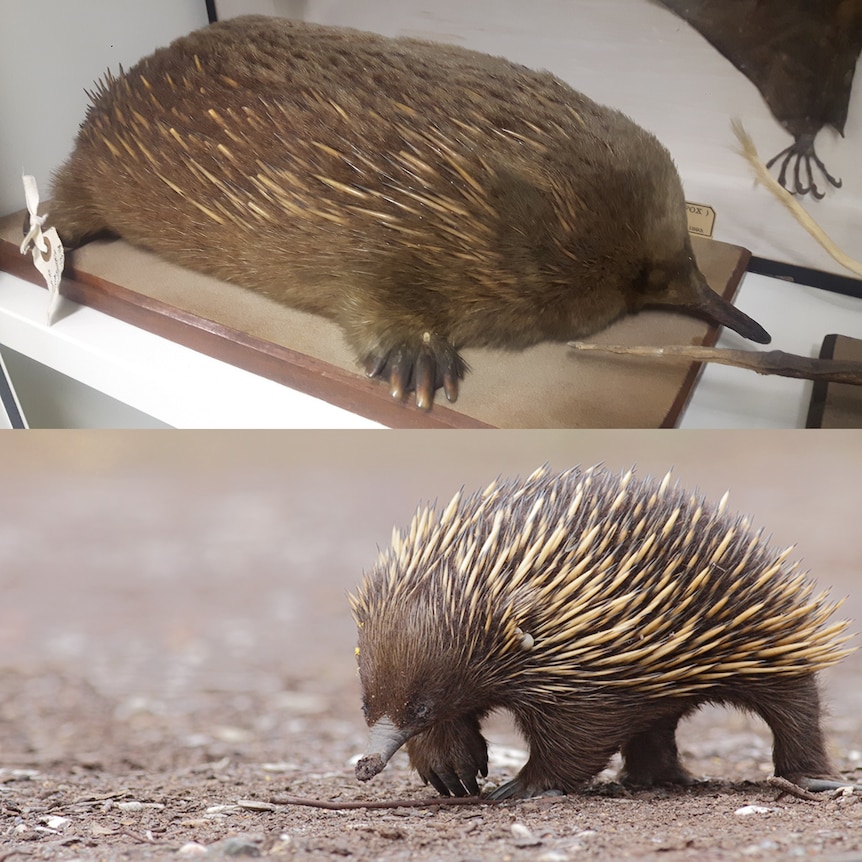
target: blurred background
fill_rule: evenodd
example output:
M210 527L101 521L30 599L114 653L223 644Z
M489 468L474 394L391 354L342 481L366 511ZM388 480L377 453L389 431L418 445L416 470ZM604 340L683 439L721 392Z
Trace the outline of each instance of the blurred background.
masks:
M219 755L232 746L255 743L256 757L302 757L295 744L303 733L328 734L340 766L365 738L353 657L354 631L346 598L397 526L406 526L420 500L447 501L459 488L478 489L499 475L527 474L546 461L554 470L603 462L613 471L636 465L640 474L662 475L671 468L677 481L714 499L730 488L730 509L750 514L779 547L796 544L795 557L838 596L849 596L842 612L862 627L861 551L862 435L858 432L413 432L170 433L152 432L8 432L2 440L3 492L0 498L0 751L5 765L69 756L103 762L111 757L110 739L132 740L150 758L182 762ZM857 654L824 675L831 728L846 766L862 756L862 662ZM728 744L729 713L722 711L717 736Z

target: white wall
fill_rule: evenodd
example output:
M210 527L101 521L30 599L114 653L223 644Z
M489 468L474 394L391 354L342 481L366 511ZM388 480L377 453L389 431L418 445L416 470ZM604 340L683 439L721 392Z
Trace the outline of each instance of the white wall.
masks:
M126 68L156 48L189 31L207 23L205 0L3 0L0 21L0 215L24 208L20 176L23 172L35 174L44 199L51 174L69 153L88 102L85 92L109 68L116 71L120 63Z

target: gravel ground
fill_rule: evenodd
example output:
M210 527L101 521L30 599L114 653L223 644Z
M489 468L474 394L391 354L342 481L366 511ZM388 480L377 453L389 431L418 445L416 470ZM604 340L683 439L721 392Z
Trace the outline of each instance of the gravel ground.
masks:
M0 506L0 859L182 859L234 857L479 860L760 859L862 860L862 794L826 796L816 802L782 795L765 781L771 770L769 735L760 721L732 711L707 708L682 726L679 740L687 767L705 780L690 789L627 793L614 783L615 764L584 794L491 806L327 810L287 804L289 796L340 802L433 799L400 755L367 786L355 782L351 763L366 740L353 657L354 632L345 597L388 539L393 524L405 525L420 499L447 499L461 486L479 488L495 476L529 472L545 461L556 469L602 461L615 470L636 463L641 474L673 470L680 482L715 498L731 487L731 505L771 530L776 545L797 544L797 558L838 595L849 595L842 614L862 621L858 514L862 508L862 432L843 433L472 433L106 434L4 433ZM827 730L836 766L862 784L862 657L857 653L823 675ZM492 780L499 783L516 772L523 745L504 716L491 720Z

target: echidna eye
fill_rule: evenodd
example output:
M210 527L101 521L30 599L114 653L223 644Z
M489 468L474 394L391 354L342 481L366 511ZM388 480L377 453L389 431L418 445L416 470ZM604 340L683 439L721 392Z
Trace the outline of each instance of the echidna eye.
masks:
M414 720L423 721L429 717L431 710L429 706L425 703L421 703L421 702L412 706L411 711Z

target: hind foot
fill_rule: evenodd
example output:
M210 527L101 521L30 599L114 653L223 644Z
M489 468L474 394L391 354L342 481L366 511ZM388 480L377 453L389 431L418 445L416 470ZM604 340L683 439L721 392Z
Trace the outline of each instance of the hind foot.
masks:
M638 771L624 768L619 778L620 783L627 788L648 788L662 786L676 786L687 787L698 783L696 779L678 763L675 767L652 770L646 770Z
M489 793L486 798L493 800L518 799L526 799L541 796L560 796L565 795L564 791L554 788L547 788L532 784L519 776L505 783Z
M435 390L442 387L449 402L457 400L459 380L463 378L467 370L467 365L452 345L446 340L425 332L418 343L402 343L387 347L379 346L363 358L368 377L378 377L389 381L391 396L398 401L404 400L408 392L415 391L416 404L420 409L430 410L433 403Z
M791 779L786 779L790 784L812 793L820 793L837 790L842 788L849 787L856 791L862 791L862 785L853 782L848 780L844 781L838 778L802 777ZM777 781L771 780L777 787L781 786Z
M621 748L624 764L620 778L620 782L627 787L651 787L665 785L689 786L697 782L683 767L680 762L675 737L677 724L685 710L679 711L659 718L645 729L631 737Z

